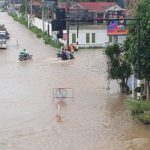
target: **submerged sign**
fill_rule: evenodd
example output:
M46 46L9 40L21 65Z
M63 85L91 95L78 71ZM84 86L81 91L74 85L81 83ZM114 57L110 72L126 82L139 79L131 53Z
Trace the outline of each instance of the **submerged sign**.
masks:
M107 23L107 33L108 37L110 35L124 35L128 34L128 30L126 20L124 20L125 18L125 13L124 15L123 11L108 11L106 15L107 20L108 19L112 19L113 20L108 20Z

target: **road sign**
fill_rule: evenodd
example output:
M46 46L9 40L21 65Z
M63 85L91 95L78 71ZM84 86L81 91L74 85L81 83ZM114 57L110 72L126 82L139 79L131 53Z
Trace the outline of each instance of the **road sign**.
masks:
M108 20L107 23L107 35L126 35L128 34L128 30L127 23L125 19L126 16L125 15L123 12L124 11L108 11L106 15L107 20L108 19L112 19L110 20Z
M73 88L53 88L53 100L57 99L58 100L64 100L68 98L69 98L73 99L74 93L74 92Z

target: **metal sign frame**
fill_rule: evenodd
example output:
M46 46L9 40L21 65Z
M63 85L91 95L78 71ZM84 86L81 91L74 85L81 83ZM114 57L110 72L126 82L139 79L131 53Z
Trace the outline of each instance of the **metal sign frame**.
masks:
M53 88L53 101L56 99L60 101L63 100L68 99L72 99L73 101L74 95L74 89L72 88Z

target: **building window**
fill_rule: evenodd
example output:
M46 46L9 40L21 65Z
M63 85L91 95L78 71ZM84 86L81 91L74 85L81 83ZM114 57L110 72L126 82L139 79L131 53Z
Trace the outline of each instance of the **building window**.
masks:
M109 36L109 42L112 42L112 36Z
M76 33L72 33L72 43L76 43Z
M90 43L90 34L88 33L86 33L86 43Z
M92 33L92 43L95 43L95 33Z
M115 36L115 42L118 43L118 36Z

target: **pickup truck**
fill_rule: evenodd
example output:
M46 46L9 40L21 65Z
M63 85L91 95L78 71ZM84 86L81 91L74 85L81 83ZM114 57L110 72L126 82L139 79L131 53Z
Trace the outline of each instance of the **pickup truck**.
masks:
M6 31L0 31L0 48L5 48L6 50L7 46L7 42Z
M5 25L0 25L0 48L5 48L6 50L7 46L7 39L9 39L9 34L6 28L5 29Z
M5 31L6 33L6 38L9 39L10 37L8 32L4 24L0 24L0 31Z

